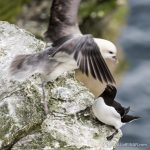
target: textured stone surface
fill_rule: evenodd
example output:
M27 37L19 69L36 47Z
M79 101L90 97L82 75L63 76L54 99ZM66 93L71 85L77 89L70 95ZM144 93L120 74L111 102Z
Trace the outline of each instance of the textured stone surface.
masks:
M94 95L90 93L86 87L74 79L74 73L66 73L59 78L53 83L48 83L45 90L48 101L49 108L52 113L45 117L44 114L42 102L42 91L40 86L41 80L39 75L34 75L28 80L22 83L9 80L8 71L8 66L15 55L19 54L32 53L44 49L45 43L37 39L30 33L6 22L0 22L0 92L0 145L1 149L26 150L36 149L37 150L75 150L79 149L90 150L113 149L117 143L121 135L121 131L116 135L112 141L107 141L106 136L110 135L113 131L111 128L96 122L91 113L90 109L85 108L90 107L94 100ZM85 111L80 111L85 109L87 110Z

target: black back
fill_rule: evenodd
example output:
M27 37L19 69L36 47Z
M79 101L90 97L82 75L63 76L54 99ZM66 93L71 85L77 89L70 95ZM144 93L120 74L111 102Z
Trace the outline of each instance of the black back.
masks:
M115 86L109 84L108 86L107 84L107 86L103 92L99 97L102 97L104 100L105 104L109 106L113 106L114 100L116 96L117 90Z
M115 86L111 85L107 85L107 86L104 91L99 97L103 97L104 101L106 105L114 107L115 109L120 115L122 117L128 113L130 109L130 107L126 108L122 106L119 102L117 102L114 100L116 96L117 90Z

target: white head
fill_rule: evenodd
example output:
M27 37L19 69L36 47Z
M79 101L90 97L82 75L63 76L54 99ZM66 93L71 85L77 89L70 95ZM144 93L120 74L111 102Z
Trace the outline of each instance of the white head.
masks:
M108 59L107 58L112 60L116 62L117 60L117 49L115 45L111 42L107 40L104 39L94 38L94 40L97 44L100 49L100 51L104 59Z

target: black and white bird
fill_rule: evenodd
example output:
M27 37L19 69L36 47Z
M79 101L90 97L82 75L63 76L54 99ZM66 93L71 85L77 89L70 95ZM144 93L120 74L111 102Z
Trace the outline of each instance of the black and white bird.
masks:
M127 115L130 109L130 107L126 108L124 107L119 103L114 100L116 95L117 91L115 87L111 85L107 85L107 86L102 94L97 98L92 106L92 110L96 118L100 121L108 125L112 126L115 130L115 132L111 135L107 137L107 140L111 140L114 136L116 134L117 134L119 129L125 124L134 120L141 118L142 117L136 116Z
M24 55L19 55L15 57L10 66L10 78L16 80L24 80L28 78L35 73L40 73L46 76L47 81L54 80L63 73L67 71L73 70L79 68L82 72L88 76L90 74L96 79L102 82L111 83L116 83L106 64L104 59L110 59L116 61L117 49L113 43L104 39L94 38L91 34L83 35L79 29L77 19L78 8L81 0L53 0L52 3L49 24L48 29L46 33L46 36L52 44L52 46L48 48L41 52L32 54Z

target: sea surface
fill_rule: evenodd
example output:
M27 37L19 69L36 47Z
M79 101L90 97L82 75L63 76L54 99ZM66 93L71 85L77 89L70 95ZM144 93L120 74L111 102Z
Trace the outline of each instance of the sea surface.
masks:
M118 145L117 150L150 150L150 0L128 0L129 10L127 22L126 26L123 30L118 40L122 46L129 66L128 71L124 75L121 85L118 89L118 93L117 98L123 105L127 106L131 106L131 110L130 114L142 116L142 119L138 120L126 125L122 128L123 136L120 141Z

